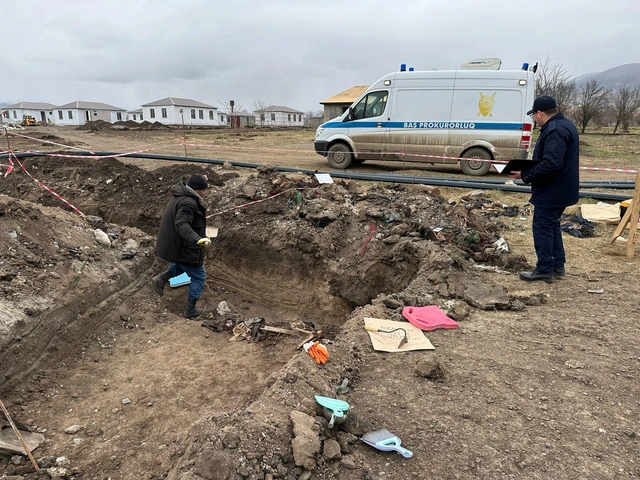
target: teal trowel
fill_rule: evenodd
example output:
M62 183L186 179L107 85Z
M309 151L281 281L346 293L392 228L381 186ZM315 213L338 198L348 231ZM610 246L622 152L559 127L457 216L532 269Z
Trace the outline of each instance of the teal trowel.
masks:
M328 426L329 428L333 428L335 422L341 423L344 421L345 417L348 412L350 407L348 403L342 400L326 397L315 395L315 401L323 407L326 413L330 414L330 420Z

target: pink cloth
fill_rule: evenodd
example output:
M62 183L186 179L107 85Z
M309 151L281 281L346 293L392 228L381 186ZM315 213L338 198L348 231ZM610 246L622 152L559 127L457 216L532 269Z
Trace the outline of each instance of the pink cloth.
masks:
M459 324L454 320L446 316L438 306L430 306L416 307L408 306L403 308L402 314L413 325L422 330L433 330L441 328L458 328Z

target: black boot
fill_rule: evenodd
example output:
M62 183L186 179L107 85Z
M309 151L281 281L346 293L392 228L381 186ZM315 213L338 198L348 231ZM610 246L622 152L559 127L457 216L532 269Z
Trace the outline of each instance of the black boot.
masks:
M172 276L171 272L168 270L161 274L156 276L151 279L151 284L154 291L161 297L163 296L163 291L165 286L169 281Z
M187 306L185 311L183 315L186 318L193 318L197 317L202 314L203 310L204 309L195 307L197 300L198 299L188 299Z

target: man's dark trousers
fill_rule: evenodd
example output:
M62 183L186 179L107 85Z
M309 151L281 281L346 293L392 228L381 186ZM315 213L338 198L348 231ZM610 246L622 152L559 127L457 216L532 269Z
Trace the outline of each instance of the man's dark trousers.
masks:
M565 260L565 254L560 226L560 219L565 207L543 207L535 206L533 216L532 226L534 245L538 259L536 267L536 271L541 274L549 274L553 273L553 269L560 269L564 268Z

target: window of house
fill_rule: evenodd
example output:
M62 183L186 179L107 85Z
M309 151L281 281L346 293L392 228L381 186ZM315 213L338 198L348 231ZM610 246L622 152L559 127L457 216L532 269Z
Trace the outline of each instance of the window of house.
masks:
M72 120L73 118L73 114L71 110L69 110L68 113L68 119Z
M155 109L150 109L150 118L155 118Z
M162 118L167 118L167 110L166 108L162 108L161 111Z
M271 120L274 121L275 121L276 118L275 113L272 113L271 116Z
M136 114L133 114L133 119L135 122L136 118Z
M58 116L60 120L63 120L63 113L62 111L58 111Z
M199 119L204 119L203 110L199 110Z
M302 116L300 113L298 116L298 121L301 122L302 122Z
M13 117L16 118L17 118L17 113L14 109L13 113Z
M209 111L209 118L210 120L214 120L214 113L213 111Z
M288 121L291 121L291 114L288 114Z
M120 121L122 120L122 116L121 112L117 112L117 120Z
M141 122L143 119L143 115L141 112L140 117Z
M191 118L194 119L196 118L196 113L195 109L191 109Z

